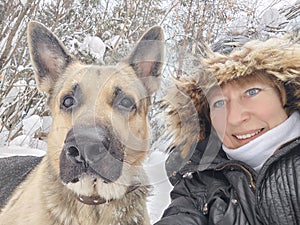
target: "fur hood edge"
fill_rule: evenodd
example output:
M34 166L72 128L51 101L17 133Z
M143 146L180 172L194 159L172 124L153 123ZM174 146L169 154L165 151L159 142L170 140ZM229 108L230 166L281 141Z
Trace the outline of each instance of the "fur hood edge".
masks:
M223 55L218 53L208 52L207 57L201 59L201 65L193 76L187 78L175 80L176 88L168 93L161 103L162 110L165 111L169 126L167 132L172 141L168 149L173 155L168 163L178 163L175 161L187 159L192 153L197 143L207 137L211 130L211 125L207 109L207 104L205 95L210 88L214 86L223 84L241 77L250 76L256 72L262 72L270 75L284 84L287 95L287 102L286 106L291 111L300 110L300 44L294 43L286 39L273 38L266 41L253 40L248 42L243 46L227 55Z

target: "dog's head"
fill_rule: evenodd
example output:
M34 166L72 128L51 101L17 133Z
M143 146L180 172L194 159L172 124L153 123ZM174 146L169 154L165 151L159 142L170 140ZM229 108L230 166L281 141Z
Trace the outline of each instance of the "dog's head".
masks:
M143 182L144 177L140 177L142 164L149 148L148 111L151 105L151 95L159 88L161 77L161 70L163 62L163 33L161 28L157 26L150 29L144 34L130 54L118 64L110 66L88 65L82 64L71 55L55 35L40 23L30 22L28 28L28 40L31 59L34 67L38 88L48 94L48 102L53 118L53 124L48 137L48 156L49 162L64 185L77 194L83 196L100 196L106 199L117 199L122 197L130 186Z

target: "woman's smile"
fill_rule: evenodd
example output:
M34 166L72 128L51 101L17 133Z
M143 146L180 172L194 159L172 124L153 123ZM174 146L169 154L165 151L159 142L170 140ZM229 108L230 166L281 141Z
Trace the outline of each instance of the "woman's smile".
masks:
M221 87L222 88L212 90L208 97L210 108L210 115L213 126L225 146L230 149L235 149L240 147L255 139L280 124L287 119L287 114L284 109L278 93L275 88L266 82L254 80L243 84L233 83L228 83Z
M260 135L263 130L263 128L257 130L256 131L246 132L243 134L233 134L232 136L238 139L239 140L246 140L253 139L259 136L260 136Z

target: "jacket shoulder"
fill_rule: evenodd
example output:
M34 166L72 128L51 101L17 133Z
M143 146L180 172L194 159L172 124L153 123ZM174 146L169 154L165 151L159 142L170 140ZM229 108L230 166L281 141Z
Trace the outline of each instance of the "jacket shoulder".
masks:
M271 224L300 224L300 218L295 216L299 214L300 208L299 204L300 200L299 178L300 176L300 138L298 138L286 144L271 158L266 163L262 169L257 182L257 197L258 211L262 220L264 223ZM278 214L278 209L283 209Z

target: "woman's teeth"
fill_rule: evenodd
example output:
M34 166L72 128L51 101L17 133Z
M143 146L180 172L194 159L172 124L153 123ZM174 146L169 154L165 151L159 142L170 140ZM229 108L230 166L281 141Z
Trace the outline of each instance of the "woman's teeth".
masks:
M258 134L263 130L261 129L257 131L249 134L239 135L235 135L237 139L242 140L250 138Z

